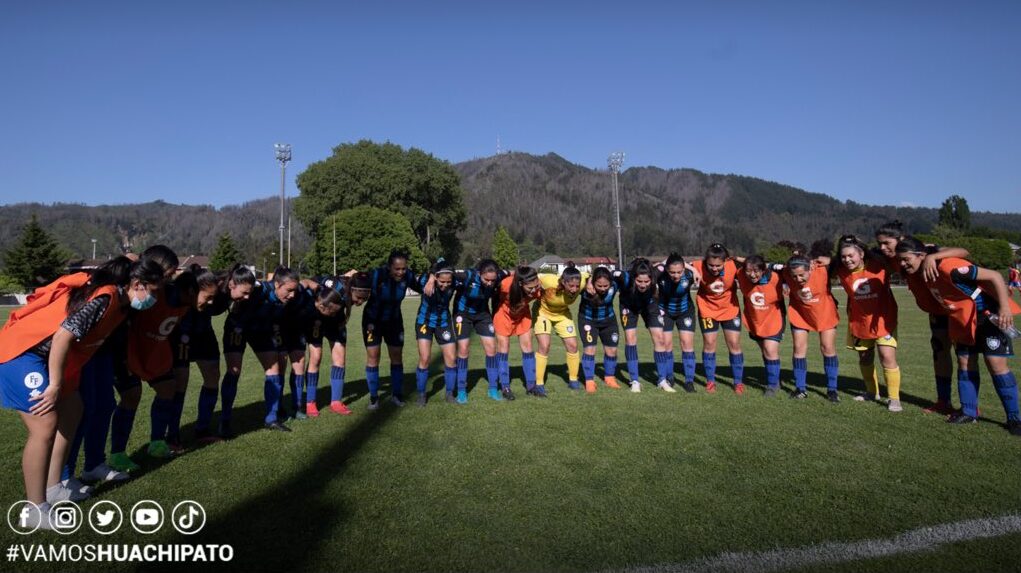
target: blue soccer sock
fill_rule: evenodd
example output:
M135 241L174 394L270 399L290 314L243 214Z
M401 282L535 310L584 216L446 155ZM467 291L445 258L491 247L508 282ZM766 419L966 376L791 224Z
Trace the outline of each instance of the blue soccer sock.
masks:
M510 385L508 353L498 353L497 356L500 385L502 389L509 389Z
M586 381L594 380L595 372L595 355L583 354L581 362L584 379Z
M397 396L403 396L403 366L402 362L397 364L391 364L390 368L391 380L391 387L392 395Z
M682 352L682 362L685 379L685 383L693 382L695 377L696 363L696 356L694 352ZM671 370L672 370L673 358L673 353L671 350L670 355Z
M744 362L744 357L743 353L736 353L738 354L729 353L729 362L731 367L734 385L743 384Z
M283 390L283 383L281 375L266 375L264 382L264 396L266 411L265 419L264 420L267 425L277 421L279 407Z
M806 357L793 357L793 371L796 388L800 391L807 391L807 370L808 366Z
M218 397L218 390L214 388L201 387L198 402L198 411L196 425L196 430L208 431Z
M232 419L233 406L238 390L239 374L226 373L221 382L220 394L221 396L221 413L220 417L221 421L228 422Z
M952 400L952 388L951 377L947 376L936 376L936 388L938 401L950 404Z
M702 354L703 366L704 372L707 382L715 382L716 366L716 352L703 352Z
M456 361L457 377L456 383L458 390L466 390L468 377L468 359L458 357Z
M374 399L378 397L378 392L380 383L379 376L379 368L366 366L365 371L367 384L370 396L370 397Z
M315 372L310 372L305 374L305 404L315 404L317 400L317 396L319 376L319 371Z
M167 438L172 441L180 441L180 426L185 404L186 391L177 391L172 401L172 408L168 422Z
M111 453L124 453L130 437L136 414L136 410L123 408L119 406L114 411L111 422Z
M603 359L604 375L604 380L609 377L616 378L617 362L617 356L610 356L604 353Z
M839 360L838 356L834 355L832 356L824 356L824 369L827 380L827 387L828 391L837 391L838 387L839 364Z
M444 372L444 380L447 393L452 394L456 391L458 383L457 379L458 371L456 367L445 367Z
M967 415L977 419L978 398L978 394L980 382L979 371L959 370L957 374L958 382L958 389L960 397L962 412Z
M172 416L174 406L173 399L165 399L155 396L152 403L150 411L151 419L151 430L150 437L151 441L165 440L169 421Z
M526 388L530 390L536 385L536 361L534 352L522 352L522 369Z
M780 382L781 364L781 360L769 360L765 360L765 365L767 377L767 386L774 389L778 387Z
M288 382L291 393L292 407L296 413L301 408L301 401L303 390L303 380L299 381L297 376L293 370L289 373Z
M111 424L111 417L116 407L117 403L114 397L112 367L111 363L110 368L110 374L107 378L100 380L95 392L96 401L91 419L88 424L84 438L84 470L91 470L106 461L105 451Z
M625 355L629 377L631 382L639 381L639 362L638 349L636 345L625 345Z
M331 366L330 378L331 392L331 402L342 401L343 397L343 392L345 381L345 367Z
M499 382L499 365L496 355L492 356L486 356L485 362L488 384L488 388L492 390L498 388Z
M428 369L420 368L416 368L416 387L419 394L423 395L426 393L428 381L429 373Z
M992 375L993 384L1004 408L1008 420L1017 420L1021 419L1021 415L1019 415L1019 404L1018 391L1015 377L1013 373L1008 371L1006 374Z

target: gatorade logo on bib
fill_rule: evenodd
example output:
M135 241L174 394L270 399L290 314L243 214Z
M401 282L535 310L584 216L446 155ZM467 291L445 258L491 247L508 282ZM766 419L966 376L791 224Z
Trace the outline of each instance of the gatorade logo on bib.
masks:
M159 326L158 331L161 336L168 336L173 330L179 321L179 317L167 317Z
M720 294L726 291L725 286L723 282L718 280L709 285L709 290L714 293Z
M766 299L763 293L756 292L751 294L749 298L753 305L761 307L766 305Z
M24 377L24 383L25 387L33 390L39 388L43 383L44 379L42 374L38 372L31 372Z

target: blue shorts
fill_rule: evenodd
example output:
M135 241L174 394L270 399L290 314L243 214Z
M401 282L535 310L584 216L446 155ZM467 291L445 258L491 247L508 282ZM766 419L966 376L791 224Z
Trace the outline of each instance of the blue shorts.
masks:
M12 409L28 413L34 402L29 399L39 395L49 386L48 367L48 360L31 352L27 352L18 357L0 365L0 393L2 393L2 404L4 408Z

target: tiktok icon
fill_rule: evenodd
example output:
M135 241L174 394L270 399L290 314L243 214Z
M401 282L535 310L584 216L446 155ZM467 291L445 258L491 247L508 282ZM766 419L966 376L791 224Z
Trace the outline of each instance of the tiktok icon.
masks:
M186 535L192 535L201 531L205 524L206 520L206 514L204 509L199 503L190 500L186 500L177 504L172 511L172 523L174 528L179 532Z

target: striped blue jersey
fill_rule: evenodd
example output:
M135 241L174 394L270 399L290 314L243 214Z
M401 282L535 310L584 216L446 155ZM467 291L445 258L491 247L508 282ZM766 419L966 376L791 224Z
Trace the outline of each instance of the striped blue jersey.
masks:
M679 282L673 282L666 271L660 272L657 279L658 305L660 309L673 316L681 315L690 311L693 305L690 295L690 289L694 280L692 272L686 268Z
M250 295L248 300L238 306L235 320L243 326L246 331L268 331L273 329L274 324L278 323L283 314L285 306L276 295L273 281L257 281Z
M640 313L651 306L655 301L655 285L651 283L645 292L640 292L634 289L634 276L625 271L615 271L613 274L614 281L619 289L619 302L621 310L626 309L632 313Z
M579 313L584 320L594 323L599 323L615 320L615 314L613 305L613 301L618 291L616 284L611 283L610 287L604 295L584 293L580 296Z
M454 300L454 310L456 314L467 315L473 317L481 315L486 316L491 314L491 303L495 298L498 286L506 274L501 271L497 274L497 279L490 287L483 284L480 273L474 269L469 269L461 273L457 273L455 282L456 292Z
M432 328L449 328L451 323L450 310L450 303L455 291L453 284L442 292L435 284L432 296L422 295L420 304L416 318L416 325L425 325ZM428 281L430 275L424 274L419 277L418 284L419 289L423 288Z
M371 283L371 293L365 307L365 317L374 321L385 322L401 315L401 304L408 288L421 293L421 288L412 271L408 269L401 280L397 281L392 278L387 267L383 266L375 269L370 273Z

